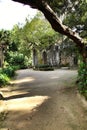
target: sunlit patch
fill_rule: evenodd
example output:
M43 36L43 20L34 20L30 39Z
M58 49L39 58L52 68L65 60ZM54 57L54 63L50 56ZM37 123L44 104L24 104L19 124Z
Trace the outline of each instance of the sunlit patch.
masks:
M60 77L53 76L49 78L53 79L58 79Z
M11 81L11 84L16 84L28 82L34 81L35 79L31 77L25 77L27 78L20 79L13 81Z
M5 99L8 100L17 99L22 98L28 95L30 92L26 92L18 91L14 92L16 91L12 91L9 97L9 94L4 94ZM29 90L29 89L28 88L28 90Z
M0 101L0 113L3 112L5 106L3 105L5 105L3 101L1 99Z
M8 128L1 128L0 130L8 130Z
M33 109L34 109L38 107L43 103L50 97L47 96L34 96L30 97L26 97L22 98L12 99L9 101L10 100L6 101L8 105L8 111L15 111L13 110L18 111L26 111L27 110L31 112L32 110Z

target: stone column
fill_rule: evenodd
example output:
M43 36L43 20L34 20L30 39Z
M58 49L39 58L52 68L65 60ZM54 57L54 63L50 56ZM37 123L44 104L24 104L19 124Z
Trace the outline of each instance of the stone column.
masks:
M34 66L38 65L38 58L37 51L34 47L33 49L33 61L32 65Z

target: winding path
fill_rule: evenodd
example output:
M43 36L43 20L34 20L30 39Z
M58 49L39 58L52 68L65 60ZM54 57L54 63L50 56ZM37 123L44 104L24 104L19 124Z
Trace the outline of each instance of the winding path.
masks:
M75 78L76 80L77 73L74 69L74 71L70 70L58 70L45 72L43 71L35 71L28 69L26 70L21 70L17 71L17 75L15 80L12 81L12 85L9 87L2 89L3 93L5 97L4 104L4 110L6 111L7 115L2 128L0 130L87 130L87 109L82 100L79 96L76 88L74 84Z

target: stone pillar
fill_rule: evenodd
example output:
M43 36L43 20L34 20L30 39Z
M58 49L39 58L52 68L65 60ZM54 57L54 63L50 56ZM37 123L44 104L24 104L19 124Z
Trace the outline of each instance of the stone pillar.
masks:
M44 50L42 55L43 59L43 63L46 64L47 64L47 52L45 51Z
M34 47L33 49L33 60L32 65L34 66L38 65L38 58L37 51Z
M59 45L55 46L56 56L56 65L58 66L60 63L60 57L59 46L57 46Z

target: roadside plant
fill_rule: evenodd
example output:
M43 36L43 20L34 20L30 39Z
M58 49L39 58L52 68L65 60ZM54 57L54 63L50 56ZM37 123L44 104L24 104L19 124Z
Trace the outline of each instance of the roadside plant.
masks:
M7 85L8 84L10 79L9 78L6 74L0 74L0 87L3 86Z
M83 63L85 62L80 62L78 72L78 77L79 81L78 86L80 93L86 97L87 100L87 64Z

